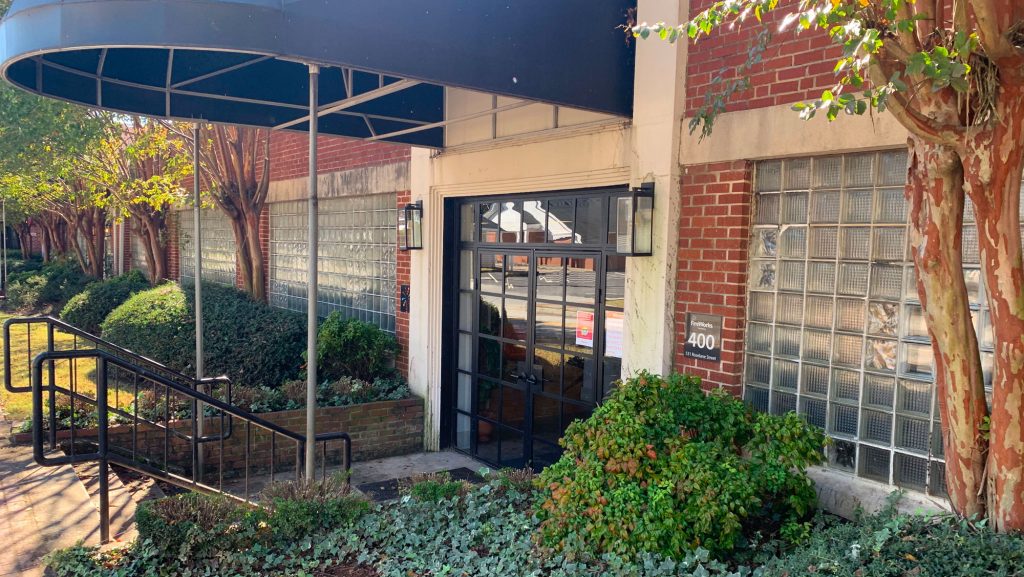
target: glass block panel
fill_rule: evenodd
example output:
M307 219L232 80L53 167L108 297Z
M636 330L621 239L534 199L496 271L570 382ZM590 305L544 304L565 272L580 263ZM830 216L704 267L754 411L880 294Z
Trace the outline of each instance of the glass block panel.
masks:
M927 455L930 447L930 423L928 420L916 419L900 415L896 415L896 427L894 443L896 447L917 452L921 454Z
M886 445L889 445L892 441L892 414L864 409L861 413L861 427L860 436L864 439Z
M809 256L813 259L827 259L831 260L836 258L838 245L838 228L834 227L812 227L810 230L809 245Z
M929 465L927 460L918 457L897 453L894 458L894 481L897 486L908 488L920 491L924 491L927 484Z
M773 384L776 389L797 390L798 382L799 364L793 361L779 359L774 362L774 377Z
M864 405L888 410L892 409L895 386L895 378L890 375L883 375L871 373L865 373L864 380Z
M794 394L779 392L775 392L772 397L771 402L771 414L781 415L789 412L796 411L797 405L797 396Z
M811 193L811 223L837 223L839 220L840 208L840 193L837 191L818 191Z
M900 151L884 152L879 154L879 166L877 182L878 186L901 186L905 184L907 172L907 154L905 150L898 150Z
M901 186L900 188L894 188L878 189L876 194L875 215L874 222L881 223L903 224L907 222L908 218L908 208L904 190Z
M871 274L871 290L870 297L877 299L882 299L898 301L903 291L902 283L903 275L903 267L883 265L872 265Z
M746 349L749 352L762 353L771 353L772 326L768 324L752 323L748 323L747 328L746 341L747 339Z
M782 177L782 160L771 160L757 163L756 170L756 180L755 192L765 192L778 191L781 189Z
M763 412L768 412L769 398L769 393L768 389L758 387L746 386L744 392L744 400L752 406L756 410Z
M861 445L859 459L859 474L864 477L884 483L890 483L890 451L864 445Z
M836 264L829 262L809 262L807 266L807 292L811 293L826 294L832 295L836 289Z
M776 287L777 265L775 261L751 261L751 276L752 288L755 290L772 290Z
M978 232L976 227L972 226L963 226L962 249L962 261L966 264L977 264L980 259L980 252L978 242Z
M862 333L865 325L865 301L839 298L836 302L836 329L842 331Z
M855 443L836 438L833 443L828 449L828 462L831 467L843 470L852 471L856 468L856 456L857 448Z
M809 206L809 197L807 192L787 192L782 195L782 213L781 220L782 224L804 224L808 222Z
M897 410L902 412L913 413L926 417L930 416L930 412L932 404L932 393L935 386L931 383L900 379L898 386L897 405Z
M813 365L804 363L802 366L801 383L801 392L805 394L809 394L826 396L828 394L830 369L826 366Z
M784 186L785 190L805 190L811 187L811 159L803 158L801 159L793 159L785 161L785 171Z
M993 354L991 353L982 352L981 356L980 354L983 375L983 379L985 384L985 388L990 390L992 386L992 378L994 358ZM988 401L991 401L990 397Z
M780 290L797 291L803 292L804 284L805 262L801 261L784 261L780 262L778 267L779 273L778 286Z
M831 328L833 324L833 312L834 302L832 297L815 296L811 295L806 298L806 311L804 324L809 327L822 328Z
M844 186L849 187L870 187L874 181L874 167L875 153L868 153L866 154L860 154L848 155L845 157L844 170Z
M868 304L868 334L896 337L898 332L899 324L899 305L894 303L874 302Z
M929 494L945 498L948 494L946 483L945 466L944 462L933 461L930 464L930 471L928 487Z
M825 428L827 419L827 402L823 400L810 398L802 398L800 401L800 412L810 424L823 429Z
M780 198L778 194L764 194L757 197L755 213L755 224L779 224Z
M833 371L833 381L832 398L836 400L847 401L854 403L858 401L860 394L860 372L837 369Z
M778 238L779 232L777 228L760 228L755 231L752 253L754 257L765 258L773 258L777 256L778 252Z
M872 258L879 261L901 261L905 260L906 252L906 237L904 228L899 227L897 228L876 228L873 235L872 254Z
M979 340L979 346L983 349L992 349L994 344L993 339L994 339L991 315L989 311L984 311L981 315L980 327L977 331L977 335Z
M770 384L771 366L771 360L767 358L751 355L746 355L746 382L751 383L758 384L766 386Z
M930 345L909 344L909 343L904 346L904 353L905 359L901 366L901 374L907 376L922 378L930 378L932 373L933 353Z
M866 294L868 286L868 264L846 263L840 263L839 268L839 279L837 285L837 293L845 295L862 296Z
M942 429L940 421L935 420L932 427L931 444L931 453L934 458L944 458L944 444L942 436Z
M814 158L813 182L814 188L837 188L840 186L842 177L842 163L843 159L841 156Z
M807 330L803 334L804 341L803 346L803 358L806 360L811 360L827 362L830 360L831 344L831 334L826 332Z
M858 427L858 409L855 407L846 406L838 404L830 404L830 413L829 432L833 434L854 437L857 435Z
M904 308L904 316L902 324L904 335L905 338L926 340L929 339L924 314L920 305L906 305Z
M801 330L795 327L777 326L775 330L774 341L774 355L798 358L800 351Z
M868 260L869 256L870 242L870 227L848 227L842 229L842 237L840 259L845 260Z
M964 278L970 300L972 304L981 304L981 302L984 297L980 289L981 285L981 273L979 269L968 269L964 271Z
M869 188L863 189L846 190L844 193L844 203L842 211L842 222L847 223L867 223L871 222L873 212L872 208L873 198L873 190Z
M807 228L802 226L791 226L783 229L781 233L779 254L784 258L803 258L806 256L807 234Z
M786 324L799 325L803 322L804 308L803 304L804 298L802 294L779 293L778 298L777 322Z
M870 338L866 340L865 351L865 366L869 369L887 371L895 371L897 362L897 341L891 340Z
M904 267L904 276L905 280L903 292L904 298L908 301L919 302L919 296L917 287L916 272L914 266L912 265Z
M203 280L231 287L235 287L236 269L236 245L230 220L225 213L217 208L200 209L203 233L201 257L203 262L202 270ZM193 282L195 275L195 253L192 235L194 214L193 210L179 211L179 222L183 223L178 232L180 273L182 282ZM272 299L272 304L280 306L287 303L281 299ZM272 270L281 260L271 258ZM271 275L271 293L274 293L274 277ZM302 303L303 311L306 304Z
M836 334L833 352L833 362L838 365L857 368L861 367L863 340L862 336L857 336L842 334Z
M774 302L775 296L771 293L752 293L749 297L749 318L754 321L771 322L774 320Z
M964 215L964 223L971 223L975 222L975 210L972 202L969 197L965 198Z

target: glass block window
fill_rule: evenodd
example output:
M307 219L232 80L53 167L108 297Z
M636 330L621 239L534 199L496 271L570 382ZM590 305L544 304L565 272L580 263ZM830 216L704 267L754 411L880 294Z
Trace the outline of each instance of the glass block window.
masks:
M130 234L131 250L131 255L130 266L131 270L139 270L148 280L149 276L148 264L145 255L145 249L143 243L136 234Z
M395 194L377 195L323 199L319 201L319 315L326 316L334 310L340 310L343 315L370 322L389 332L395 332L397 228L397 198ZM306 311L307 277L307 201L296 201L270 204L270 303L276 306L299 311Z
M234 287L236 278L236 246L230 221L224 213L217 209L202 209L201 215L202 229L202 267L204 280ZM179 251L181 282L192 282L195 276L193 238L193 210L186 210L178 213L179 219Z
M878 481L938 495L945 494L939 421L932 378L932 353L917 294L908 236L908 210L904 196L906 152L893 151L825 157L764 161L756 165L754 222L751 239L747 336L744 377L744 398L760 410L778 413L796 410L835 439L827 454L829 466ZM969 212L964 232L964 272L970 291L987 371L991 363L991 342L985 340L986 313L978 268L976 230Z

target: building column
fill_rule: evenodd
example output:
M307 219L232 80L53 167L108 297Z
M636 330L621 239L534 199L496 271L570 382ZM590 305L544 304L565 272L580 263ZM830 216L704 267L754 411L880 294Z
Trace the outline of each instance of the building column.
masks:
M675 272L678 231L680 166L678 160L684 105L687 42L669 43L656 38L637 40L632 147L634 154L631 173L631 187L646 182L655 182L654 239L654 256L627 258L625 297L625 319L626 333L623 366L623 377L642 369L665 375L672 367L675 320ZM686 19L689 0L639 0L637 19L641 22L665 22L672 26Z

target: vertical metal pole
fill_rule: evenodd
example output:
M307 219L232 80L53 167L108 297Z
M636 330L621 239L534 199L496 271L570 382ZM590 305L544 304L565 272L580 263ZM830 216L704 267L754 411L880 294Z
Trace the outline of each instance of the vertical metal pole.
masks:
M98 440L100 457L99 462L99 495L100 531L101 543L105 544L110 542L109 482L109 470L107 458L108 440L107 363L106 359L99 359L96 376L98 409Z
M8 247L7 242L6 200L4 196L0 202L2 214L2 236L3 252L2 271L0 271L2 275L2 282L0 282L0 291L6 299L7 279L7 251Z
M307 396L305 462L305 478L310 481L315 478L315 420L317 377L317 342L318 316L317 312L318 290L318 180L317 172L318 98L319 66L311 64L309 68L309 107L310 111L309 132L309 167L308 238L307 343Z
M202 293L202 262L201 253L202 249L200 155L201 126L197 122L193 127L193 160L194 230L193 234L194 268L195 332L196 384L196 389L199 389L199 381L204 378L205 371L204 346L204 325ZM204 410L203 403L193 400L192 406L194 423L193 449L194 453L193 479L200 482L203 465L203 454L197 439L204 435L204 425L202 417Z

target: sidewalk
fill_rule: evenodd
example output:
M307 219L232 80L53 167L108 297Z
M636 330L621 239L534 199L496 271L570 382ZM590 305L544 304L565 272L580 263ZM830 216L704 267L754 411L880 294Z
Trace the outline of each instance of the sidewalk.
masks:
M0 441L0 531L3 536L3 544L0 550L0 577L43 575L42 557L56 549L72 546L81 540L90 545L99 544L99 514L85 488L72 468L68 466L42 468L35 464L32 457L32 448L27 446L11 446L5 438Z

